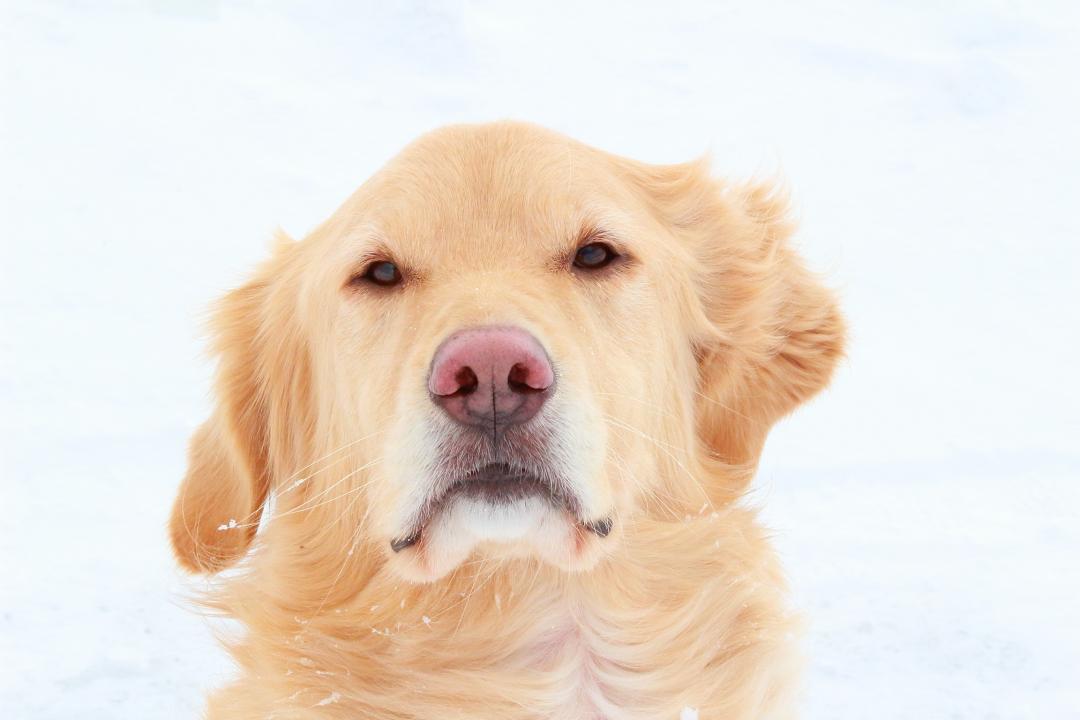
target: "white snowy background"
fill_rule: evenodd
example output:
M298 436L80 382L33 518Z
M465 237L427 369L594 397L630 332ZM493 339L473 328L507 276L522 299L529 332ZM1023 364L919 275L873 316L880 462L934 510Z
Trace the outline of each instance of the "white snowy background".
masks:
M805 255L839 289L851 324L851 351L831 390L775 429L752 500L764 507L792 580L794 601L809 617L804 718L821 719L1080 719L1080 384L1077 380L1080 292L1080 5L1074 2L667 2L651 4L511 3L47 2L2 2L0 101L0 717L15 719L197 718L205 689L229 676L230 664L184 599L192 585L173 568L163 530L190 432L207 414L210 371L200 330L206 306L263 257L276 226L301 237L409 139L440 124L511 117L535 121L615 152L654 162L680 161L711 150L719 175L781 175L793 188Z

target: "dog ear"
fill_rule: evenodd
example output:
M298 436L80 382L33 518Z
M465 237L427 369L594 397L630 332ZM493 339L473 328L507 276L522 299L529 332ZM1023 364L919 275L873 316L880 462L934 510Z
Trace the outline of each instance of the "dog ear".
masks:
M716 461L746 472L741 475L748 480L757 464L769 429L773 424L826 386L844 349L845 326L832 293L807 268L788 243L793 230L785 194L773 186L759 183L729 186L710 177L706 160L681 165L653 167L646 177L655 208L675 234L683 238L691 264L690 281L696 288L692 302L693 337L699 372L695 413L699 437Z
M213 317L214 351L219 361L215 389L218 404L211 416L195 433L189 445L188 469L173 507L170 523L170 535L175 555L182 566L194 572L216 572L226 567L244 554L255 535L269 486L268 431L266 399L260 383L259 326L268 287L256 281L227 294L221 301Z
M304 263L299 255L303 246L279 232L271 258L258 269L253 280L223 297L212 317L213 353L219 358L215 386L217 405L209 418L195 433L190 444L188 469L172 511L169 531L175 555L182 566L195 572L217 572L243 556L256 535L262 511L276 477L284 477L298 467L298 460L309 451L316 428L310 345L298 319Z
M717 459L725 463L753 469L758 461L768 432L773 424L826 387L844 350L845 326L834 296L807 268L788 243L794 227L789 219L786 195L769 185L756 184L727 189L715 186L717 208L702 214L704 236L698 239L703 272L699 279L708 332L699 346L700 372L697 416L700 436Z

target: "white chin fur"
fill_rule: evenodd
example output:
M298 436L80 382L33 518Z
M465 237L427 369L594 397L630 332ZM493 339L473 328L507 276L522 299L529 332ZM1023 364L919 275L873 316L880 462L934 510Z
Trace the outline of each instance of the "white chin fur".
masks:
M448 511L442 524L445 529L452 533L465 533L477 542L486 540L503 541L510 541L523 539L537 532L544 519L554 511L547 502L539 498L524 498L508 504L492 504L483 500L470 498L459 498Z
M430 582L443 576L465 561L477 546L484 543L503 545L508 556L534 553L542 557L550 553L554 555L549 562L564 558L569 550L573 526L565 511L555 508L542 498L525 498L509 504L493 504L473 498L457 498L424 529L423 539L415 551L406 550L394 558L396 567L406 578L415 582Z

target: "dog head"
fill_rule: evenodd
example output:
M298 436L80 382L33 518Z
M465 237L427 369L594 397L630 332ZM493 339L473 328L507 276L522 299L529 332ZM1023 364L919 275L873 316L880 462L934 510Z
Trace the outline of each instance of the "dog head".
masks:
M485 559L529 555L571 571L587 570L617 544L637 516L673 519L733 501L746 485L771 424L824 386L842 349L842 323L832 298L789 249L785 203L767 186L728 185L710 178L703 162L656 167L615 157L527 124L500 124L444 128L415 142L357 191L328 221L299 243L284 239L250 283L226 296L215 317L218 407L191 443L189 468L174 509L170 532L179 561L193 570L218 571L246 553L268 496L277 499L273 520L301 534L297 546L350 554L357 550L413 581L435 580L477 553Z

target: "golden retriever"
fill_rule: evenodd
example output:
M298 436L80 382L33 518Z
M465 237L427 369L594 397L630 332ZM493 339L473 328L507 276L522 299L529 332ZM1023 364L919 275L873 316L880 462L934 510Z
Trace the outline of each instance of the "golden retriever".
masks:
M214 413L192 438L188 470L174 507L169 534L179 562L190 571L221 574L206 602L241 623L246 633L229 644L240 676L209 699L210 718L387 718L735 719L791 717L798 670L795 627L778 561L754 512L741 503L771 424L825 386L842 351L844 327L833 298L791 250L785 201L772 187L712 180L703 161L659 167L616 157L529 124L501 123L443 128L417 140L361 187L331 218L298 243L283 237L251 281L222 299L213 324L219 361Z

